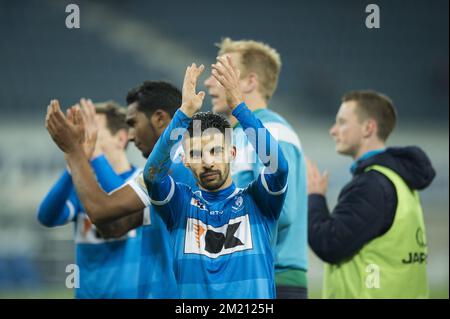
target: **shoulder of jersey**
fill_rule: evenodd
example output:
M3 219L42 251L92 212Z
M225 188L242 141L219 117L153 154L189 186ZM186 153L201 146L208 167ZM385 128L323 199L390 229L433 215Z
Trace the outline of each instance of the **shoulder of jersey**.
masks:
M282 142L286 142L294 145L300 150L302 150L302 145L300 139L297 134L292 127L282 116L275 112L269 109L263 109L258 115L258 117L261 121L277 140ZM277 131L281 134L276 134L275 131Z

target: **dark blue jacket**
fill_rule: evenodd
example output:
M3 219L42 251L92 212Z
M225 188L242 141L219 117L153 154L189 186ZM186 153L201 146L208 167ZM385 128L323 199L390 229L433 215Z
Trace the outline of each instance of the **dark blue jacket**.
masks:
M430 185L435 176L435 171L428 157L419 147L396 147L388 148L383 152L356 163L352 180L341 190L337 205L330 215L325 196L314 194L309 195L308 208L308 240L311 248L319 258L328 263L338 263L353 256L367 243L377 237L381 236L389 230L393 222L397 206L397 198L395 188L388 178L374 170L364 172L365 168L375 164L387 167L399 174L410 188L416 190L422 190Z

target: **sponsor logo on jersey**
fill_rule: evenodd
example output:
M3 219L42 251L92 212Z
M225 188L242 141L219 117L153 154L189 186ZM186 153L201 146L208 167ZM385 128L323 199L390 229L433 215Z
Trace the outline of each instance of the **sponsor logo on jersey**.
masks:
M207 210L207 209L204 203L203 203L199 200L193 197L191 199L191 203L189 203L193 206L200 208L202 210Z
M403 259L402 258L402 263L405 264L412 264L419 263L417 264L427 263L427 254L424 252L409 252L407 257Z
M185 247L184 252L188 254L198 254L207 256L211 258L215 258L236 252L253 249L251 229L248 214L234 219L230 219L228 223L220 227L215 227L205 224L201 220L193 218L188 218L187 222L185 238Z

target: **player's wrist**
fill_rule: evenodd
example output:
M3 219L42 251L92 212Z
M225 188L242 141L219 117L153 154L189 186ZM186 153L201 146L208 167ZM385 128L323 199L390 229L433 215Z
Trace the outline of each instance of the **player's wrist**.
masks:
M244 102L244 99L242 93L237 91L230 90L227 95L227 99L230 107L233 109L239 105L240 103Z
M308 195L316 195L325 196L326 194L326 190L315 188L316 189L312 189L308 190Z
M105 154L104 153L101 149L95 149L94 151L90 153L89 159L91 160L95 160L95 159L100 157Z
M184 113L187 117L192 118L194 114L195 114L197 110L195 108L184 103L179 107L180 111Z
M87 154L86 156L84 149L81 147L76 146L66 151L65 154L68 159L81 158L86 158Z
M242 102L236 102L236 103L232 109L232 114L239 122L239 117L242 112L243 111L248 108L244 101L240 101Z

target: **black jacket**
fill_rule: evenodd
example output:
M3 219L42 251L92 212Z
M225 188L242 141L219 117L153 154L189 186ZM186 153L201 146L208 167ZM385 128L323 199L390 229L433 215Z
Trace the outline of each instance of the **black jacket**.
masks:
M411 189L422 190L430 185L435 176L435 171L427 155L418 147L395 147L389 148L384 152L357 163L352 180L341 190L336 207L330 215L325 197L317 194L309 194L308 211L308 237L309 245L318 257L329 263L338 263L355 255L365 244L389 230L393 222L397 206L397 196L394 186L386 176L374 170L363 172L366 167L376 164L387 167L399 174Z

